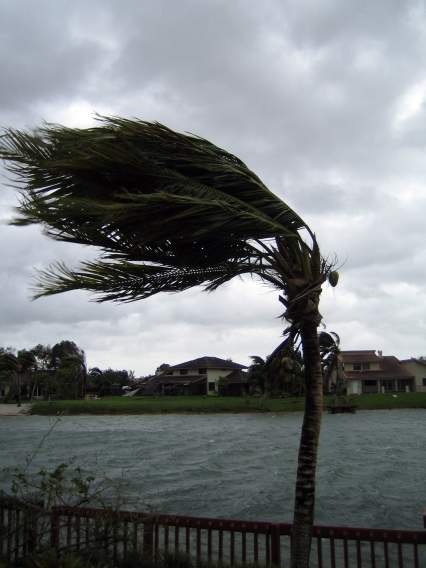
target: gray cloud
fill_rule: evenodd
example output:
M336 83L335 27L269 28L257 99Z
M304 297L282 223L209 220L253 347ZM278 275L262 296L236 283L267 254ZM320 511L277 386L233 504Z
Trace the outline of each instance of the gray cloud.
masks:
M240 156L281 196L300 212L317 232L325 254L336 254L343 265L341 287L324 292L323 311L328 327L340 333L346 348L379 348L402 357L421 353L425 325L424 262L426 175L424 120L426 95L424 3L410 0L348 3L341 0L268 2L214 0L173 2L63 1L22 2L0 2L0 70L2 74L0 124L19 127L36 125L43 119L79 126L93 124L93 111L156 119L176 128L200 134ZM281 329L276 295L251 282L235 282L212 296L196 290L181 295L160 297L128 306L92 304L85 293L75 293L31 303L28 298L33 271L60 257L72 265L94 252L49 241L35 228L19 229L2 225L0 229L2 248L0 345L28 346L42 340L48 344L64 338L74 339L88 352L89 364L123 366L147 374L163 361L175 362L204 354L231 356L246 363L250 354L266 354L278 343ZM8 217L16 196L6 189L0 193L0 220Z

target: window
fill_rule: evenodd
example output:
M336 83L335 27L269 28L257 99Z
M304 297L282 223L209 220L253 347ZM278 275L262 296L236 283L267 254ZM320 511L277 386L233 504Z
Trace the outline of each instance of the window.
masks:
M201 375L205 375L207 372L208 371L204 368L200 368L199 370L198 368L198 373Z
M213 382L209 382L208 384L208 388L209 392L214 392L215 390L215 383Z
M423 378L422 381L423 386L426 386L426 378Z
M356 371L366 370L370 370L370 363L368 362L364 362L360 363L353 363L353 370Z
M186 375L188 374L188 370L186 369L181 369L179 372L180 375Z

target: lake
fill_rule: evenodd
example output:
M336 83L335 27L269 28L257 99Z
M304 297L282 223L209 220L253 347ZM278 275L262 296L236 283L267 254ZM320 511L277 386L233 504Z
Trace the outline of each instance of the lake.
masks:
M43 466L53 467L72 458L87 471L118 481L132 506L165 513L289 522L292 518L297 451L302 418L302 413L282 414L156 415L121 416L65 416L60 418L37 452L29 468L34 471ZM426 410L393 410L389 411L361 411L354 415L324 415L318 469L316 523L389 528L422 528L422 512L426 505ZM55 421L52 417L32 416L0 417L0 484L5 489L10 483L10 474L4 468L25 464L26 457L33 453Z

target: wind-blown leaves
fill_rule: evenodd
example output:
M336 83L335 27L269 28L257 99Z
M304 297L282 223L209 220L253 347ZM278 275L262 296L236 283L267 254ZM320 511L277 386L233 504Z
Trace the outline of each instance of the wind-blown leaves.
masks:
M77 270L70 270L60 264L42 273L36 296L80 288L95 292L100 300L132 301L163 291L174 292L201 284L210 291L240 274L257 275L278 288L283 289L282 269L293 265L294 253L286 251L287 259L276 249L267 244L269 239L277 239L283 249L300 247L299 231L304 228L314 238L304 221L286 204L271 192L253 172L238 158L200 137L178 133L160 124L128 119L102 117L97 128L73 129L49 124L34 132L8 130L1 138L0 155L16 178L23 197L14 224L41 223L49 236L58 240L96 246L102 250L99 262L85 263ZM306 244L304 252L309 266L311 250Z

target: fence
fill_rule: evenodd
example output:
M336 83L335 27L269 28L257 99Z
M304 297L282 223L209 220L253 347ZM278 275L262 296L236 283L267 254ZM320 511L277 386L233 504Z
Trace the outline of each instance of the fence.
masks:
M193 557L197 561L222 562L231 566L252 563L267 566L288 567L290 558L291 524L163 515L84 508L56 507L49 512L36 505L25 505L13 500L1 499L0 504L0 555L9 560L17 560L33 553L44 546L50 546L60 551L76 551L103 550L114 559L122 557L134 550L142 551L148 556L155 557L164 552L183 552ZM341 527L317 526L313 529L312 566L322 568L426 568L426 531L389 530Z

